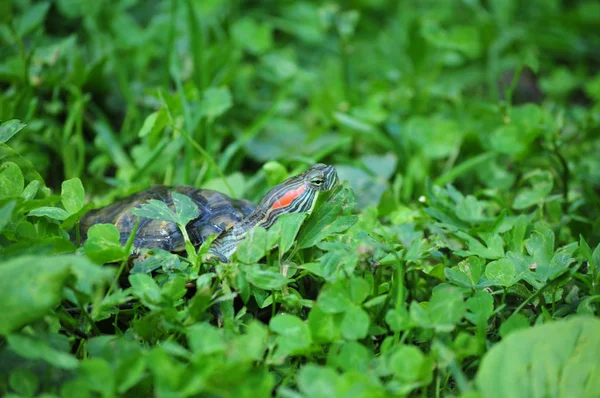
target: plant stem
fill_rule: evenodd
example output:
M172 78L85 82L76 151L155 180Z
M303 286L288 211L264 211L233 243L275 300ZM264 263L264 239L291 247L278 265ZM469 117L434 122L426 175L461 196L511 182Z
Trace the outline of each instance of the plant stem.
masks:
M199 270L199 266L198 261L198 257L191 242L188 234L185 225L177 224L177 225L181 232L184 237L185 243L186 252L188 256L194 267L194 268L198 268L196 271L197 273Z
M536 292L520 304L506 320L505 323L509 320L523 309L527 304L540 295L541 295L544 290L551 285L551 281L543 286Z
M129 255L127 258L123 259L113 281L104 297L108 297L116 287L119 279L125 267L129 260ZM125 252L129 254L133 245L134 240L137 232L140 220L140 217L138 216L135 222L132 230L126 243Z

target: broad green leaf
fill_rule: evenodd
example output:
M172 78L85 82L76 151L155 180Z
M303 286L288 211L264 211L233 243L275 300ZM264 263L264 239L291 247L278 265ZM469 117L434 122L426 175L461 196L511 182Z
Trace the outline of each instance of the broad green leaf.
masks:
M280 357L291 355L301 354L311 346L312 341L310 331L308 325L299 318L293 315L285 314L280 314L270 319L269 328L279 335L276 339L277 348L276 355Z
M291 54L283 52L272 52L261 56L261 65L263 69L263 73L268 74L270 80L278 82L284 82L296 75L298 71L298 66Z
M95 224L88 230L87 239L84 244L84 249L87 256L94 261L101 264L120 261L128 257L128 254L122 246L120 239L120 233L117 228L117 227L112 224Z
M551 173L549 172L537 170L529 174L529 176L525 178L530 181L532 187L522 188L514 199L513 208L518 210L525 209L531 206L542 203L552 190L553 186L553 181Z
M0 198L3 194L3 182L2 171L5 164L12 163L16 164L20 169L21 173L24 178L24 181L32 181L37 180L43 185L43 180L41 176L30 161L26 159L10 147L3 143L0 143ZM50 194L49 188L43 187L42 192L46 195ZM15 185L12 181L10 185Z
M594 98L596 101L600 100L600 74L596 74L594 78L585 83L585 91L589 97Z
M512 285L518 281L515 280L516 272L515 264L511 261L507 259L501 259L499 260L493 261L487 264L485 268L485 274L488 279L495 284L500 286L507 287Z
M263 53L272 47L272 30L271 26L265 23L259 24L254 19L247 17L242 17L235 22L232 27L231 30L233 40L235 44L253 54L258 55Z
M200 323L192 326L187 330L187 340L193 353L200 355L210 355L216 353L225 351L228 348L223 334L223 330L214 327L207 323Z
M86 286L102 284L106 282L106 275L103 270L98 274L99 267L92 264L86 258L69 255L60 256L24 256L4 262L0 268L0 309L3 315L0 319L0 334L7 334L47 314L60 302L65 285L77 286L69 281L74 277L80 280L75 283L83 283L82 288ZM96 280L88 280L88 275Z
M342 281L339 281L334 284L326 284L322 289L317 299L317 303L320 309L324 312L333 314L342 313L352 307L352 301L350 300L349 293Z
M354 194L347 188L338 188L329 199L321 206L316 208L311 216L305 222L297 238L299 248L308 248L318 243L329 235L345 231L357 222L358 217L353 215L345 216L344 214L352 210L355 202Z
M432 367L432 361L427 358L418 347L404 345L397 345L388 359L390 368L393 372L394 377L405 383L427 382L431 377Z
M21 356L28 359L40 359L58 368L71 370L72 369L76 369L79 365L77 358L69 353L56 349L51 346L39 336L28 336L20 334L11 334L6 337L9 345L11 349Z
M492 296L487 290L478 290L474 295L467 300L466 305L467 311L465 315L465 318L475 325L484 328L487 321L493 313L494 309Z
M52 219L61 221L65 220L69 217L69 213L63 209L55 207L44 206L31 210L28 215L30 216L43 217L47 217Z
M540 128L540 124L543 120L545 114L539 105L528 103L527 104L511 107L508 113L509 124L503 124L491 133L489 141L492 147L495 151L512 157L518 159L522 158L528 154L537 137L544 131Z
M521 253L523 250L525 239L526 232L529 222L529 218L525 214L521 214L517 219L517 220L510 232L508 236L507 243L509 246L507 250L517 253Z
M451 27L447 29L441 26L433 20L426 20L422 29L424 38L433 46L440 49L444 49L462 52L469 57L473 58L479 55L481 45L479 35L480 30L475 25L460 25Z
M342 314L333 314L324 312L317 304L311 310L308 317L309 328L310 328L313 341L320 343L323 343L335 341L341 338L341 323L343 316Z
M575 260L568 251L559 250L554 254L554 247L555 237L552 230L544 227L537 231L532 232L531 236L525 243L527 250L533 258L533 264L536 271L534 275L541 282L545 282L553 279L567 271L569 267Z
M93 398L94 396L90 390L86 382L81 379L77 378L76 379L67 381L63 384L60 390L60 398Z
M21 195L24 199L29 200L30 200L34 199L40 189L42 184L39 180L33 180L25 187Z
M322 228L314 233L312 236L307 234L301 242L300 248L307 248L315 245L327 237L341 232L345 231L355 224L358 219L358 217L354 215L347 216L342 216L334 220L330 224L324 223L320 223Z
M148 137L151 142L157 139L158 134L164 129L166 125L168 120L168 116L167 112L165 108L162 108L158 111L154 112L147 116L138 134L139 138Z
M230 353L232 361L240 362L253 363L251 362L262 360L267 346L269 333L267 327L259 321L251 321L248 326L245 334L237 337L234 341Z
M0 209L0 232L1 232L11 219L12 213L16 205L16 201L10 201L1 206Z
M17 238L23 238L29 240L35 240L39 238L39 236L33 223L26 221L20 221L16 226L14 231ZM6 221L10 220L10 218Z
M267 232L265 228L258 226L248 231L244 240L240 242L236 250L237 259L241 262L247 264L255 264L266 254L267 242Z
M115 396L116 383L115 382L115 374L114 370L107 361L99 358L89 358L82 361L80 366L78 372L82 380L84 380L90 390L95 391L101 394L101 396L107 398Z
M224 114L233 104L230 91L226 88L211 87L206 90L203 95L200 112L210 120L212 120Z
M510 24L513 17L517 9L517 1L494 1L490 3L490 11L499 24L503 26Z
M456 215L462 220L474 224L484 222L488 220L488 218L484 216L485 204L483 201L479 201L474 197L469 195L457 204L456 211Z
M577 313L584 315L594 315L596 311L597 305L600 301L600 295L591 296L586 298L581 301L577 307Z
M595 264L593 257L592 249L584 238L584 237L580 235L579 244L579 251L585 260L587 260L590 265L594 266Z
M429 313L427 309L428 305L428 302L420 303L413 300L410 304L409 311L411 322L420 327L425 328L432 328L434 326Z
M444 271L446 278L457 285L464 287L475 287L479 285L482 274L483 261L478 257L470 257L460 262L457 266L450 268L445 268Z
M101 317L105 316L105 311L109 311L114 309L115 307L132 301L134 298L130 293L132 292L129 289L125 290L117 290L113 292L109 295L104 297L99 303L92 307L91 316L92 320L102 319Z
M31 397L35 396L39 386L39 381L35 374L26 369L16 369L12 371L9 377L9 383L11 388L16 392L22 395L27 397Z
M155 310L155 311L147 313L136 320L132 322L132 331L138 336L143 339L154 339L163 336L160 326L165 317L160 312ZM157 306L147 301L142 301L143 305L156 310Z
M196 219L199 215L199 210L197 205L193 202L191 198L186 195L175 192L173 191L172 196L175 207L176 222L182 226L186 226L191 220Z
M399 332L405 330L411 329L414 325L408 312L403 306L398 309L391 309L386 313L385 320L388 325L389 325L391 330L395 332Z
M331 368L311 364L307 364L299 370L297 377L299 390L307 397L316 398L328 398L338 396L336 392L336 384L339 377L337 373Z
M255 134L245 145L246 150L251 157L259 161L266 163L276 159L283 159L295 149L297 153L304 153L307 149L306 134L298 124L285 119L276 118L265 122L264 131Z
M112 281L115 270L108 267L103 267L95 264L85 257L81 256L72 257L68 255L53 257L59 261L65 261L71 264L71 269L76 278L75 287L78 291L91 297L98 293L97 290L99 287L106 286Z
M351 277L350 280L349 291L350 295L349 295L352 302L358 305L362 304L366 299L370 293L371 288L369 282L363 278L355 277Z
M121 361L115 371L116 384L118 393L122 394L140 382L146 375L146 359L144 356L136 355L132 355Z
M285 254L292 246L294 242L299 230L307 215L306 213L289 213L287 214L282 214L279 218L277 222L281 224L281 234L279 242L279 251L280 255Z
M367 372L370 367L370 364L373 356L372 352L363 345L355 341L350 341L340 346L338 351L334 351L332 355L328 358L328 365L333 365L346 371L350 371L354 370L362 372Z
M0 198L9 197L15 197L22 194L24 187L24 177L18 165L10 161L8 162L4 162L0 167Z
M549 323L514 332L492 347L483 358L475 379L477 387L483 398L506 397L596 397L600 388L600 368L598 364L598 352L600 352L600 320L592 317L576 316L568 319Z
M453 330L455 326L465 314L466 306L461 292L457 288L448 285L435 288L434 290L427 310L434 328L440 331L448 331Z
M518 330L529 328L530 324L528 319L523 315L518 313L508 318L508 319L500 325L499 331L502 338L506 338L509 334Z
M366 155L361 157L361 160L366 167L373 173L378 177L382 178L386 180L390 179L393 175L396 169L397 165L397 156L393 153L389 152L383 155L376 155L372 154Z
M348 40L354 33L360 17L360 12L354 10L339 13L336 19L337 30L341 37L343 37Z
M542 77L539 83L540 87L548 96L560 99L566 97L581 84L574 71L569 68L563 67L552 68L552 72L548 75Z
M180 299L187 293L186 284L186 278L181 275L177 275L170 279L161 287L161 296L166 299L170 302L176 302Z
M550 263L554 252L554 245L555 237L553 231L547 228L540 231L534 231L525 242L528 253L532 256L536 264L537 265Z
M60 224L61 228L67 231L72 230L75 225L80 222L81 218L90 211L94 208L94 203L86 203L81 209L76 212L71 214Z
M26 9L25 13L18 18L16 22L16 29L18 33L21 37L28 34L43 22L50 7L50 2L41 2L31 6Z
M561 275L568 270L571 264L575 262L575 258L572 258L570 254L557 252L552 258L550 262L546 264L541 264L536 267L536 275L538 279L544 281L548 280L552 280Z
M139 207L132 210L132 213L137 216L149 218L155 220L167 221L177 223L177 217L173 211L169 208L167 204L160 200L150 199Z
M357 198L357 207L362 210L379 204L382 196L388 188L388 182L382 178L373 175L369 173L362 168L345 165L340 165L335 167L341 181L348 181L349 185L356 194ZM381 172L385 172L383 169Z
M457 254L468 256L472 255L481 257L487 259L498 259L503 257L504 255L503 241L501 236L497 234L481 233L480 236L486 245L482 244L478 239L460 231L455 234L465 240L468 244L468 251L457 251Z
M177 361L175 357L170 356L162 346L156 345L147 355L147 363L154 382L154 389L158 395L163 396L175 391L183 372L184 365Z
M265 173L266 178L269 186L273 186L277 185L281 183L289 177L287 170L282 164L276 161L267 161L262 167Z
M62 203L64 207L69 214L73 214L76 213L83 208L85 200L85 193L84 188L79 178L72 178L74 179L67 180L62 183L62 188L61 193Z
M350 115L340 112L335 112L333 116L338 123L342 126L349 128L351 130L355 130L364 133L373 133L374 127L371 125Z
M368 171L361 167L346 165L336 165L337 172L341 181L347 181L352 189L356 194L358 209L365 209L379 204L384 193L389 187L388 179L390 179L396 169L397 161L397 156L391 153L383 155L366 155L359 158L368 170Z
M357 251L344 243L340 241L330 241L326 242L322 242L317 246L321 249L325 251L325 253L319 260L319 264L318 268L314 267L307 267L310 271L315 273L332 282L345 277L349 274L353 273L359 261L359 255ZM307 266L306 263L303 267Z
M460 144L464 130L456 120L440 116L427 118L420 116L413 116L407 120L404 134L426 158L433 159L440 159L449 156Z
M147 306L152 306L158 304L161 300L161 290L152 277L146 274L138 273L129 276L129 281L131 284L131 290L132 294L139 298Z
M234 172L234 173L227 175L225 179L219 176L209 180L203 184L202 183L202 188L207 189L211 189L216 191L225 193L229 195L234 198L242 198L246 192L247 186L249 185L247 180L245 176L240 172Z
M357 340L366 338L370 323L369 314L360 307L356 305L351 305L344 314L341 325L341 330L342 336L348 340Z
M595 268L598 276L599 274L600 276L600 243L599 243L594 250L593 254L592 255L592 261L591 263Z
M267 230L267 242L265 250L268 251L272 250L274 248L279 246L281 237L283 232L283 226L279 219ZM294 213L289 213L292 214Z
M246 279L253 285L262 289L269 290L281 290L290 281L279 272L261 269L258 265L252 265L250 266L245 266L242 268L246 276Z
M347 394L373 398L382 398L389 397L390 393L389 392L381 381L371 376L369 372L349 371L340 375L340 379L337 381L336 389L338 392L337 396L343 396ZM397 385L393 380L390 384Z
M0 143L6 142L25 127L27 125L16 119L12 119L0 124Z
M271 395L275 389L276 381L276 376L265 367L254 367L247 371L240 374L237 379L232 382L229 380L223 384L227 385L232 397L248 398L259 397L267 397Z

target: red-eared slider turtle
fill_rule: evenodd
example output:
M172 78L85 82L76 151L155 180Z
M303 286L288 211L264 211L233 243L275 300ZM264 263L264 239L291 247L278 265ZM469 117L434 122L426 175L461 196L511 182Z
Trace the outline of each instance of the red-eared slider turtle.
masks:
M120 232L120 240L124 244L130 236L137 217L132 213L133 209L152 199L164 201L169 207L173 207L172 191L187 195L199 207L199 217L189 222L186 227L190 239L194 245L200 245L212 234L219 235L212 243L210 251L223 261L228 261L249 230L258 225L269 229L281 214L299 212L311 212L319 192L331 190L339 181L334 167L321 164L316 164L302 174L290 178L270 190L256 206L246 200L234 200L219 192L187 186L171 187L159 185L120 200L106 207L89 212L81 221L81 230L84 237L92 225L102 223L114 224ZM177 225L171 222L154 220L142 217L133 244L136 249L145 248L158 248L172 252L181 252L185 250L185 241Z

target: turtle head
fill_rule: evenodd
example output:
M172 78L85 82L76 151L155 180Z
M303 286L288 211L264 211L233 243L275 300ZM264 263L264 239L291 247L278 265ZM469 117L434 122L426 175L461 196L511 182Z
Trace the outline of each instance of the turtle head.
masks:
M320 191L328 191L333 189L337 184L339 180L334 166L328 166L324 164L316 164L301 175L304 179L305 184L307 184L308 188Z
M269 191L249 216L216 238L211 246L210 252L217 255L221 261L226 262L234 253L239 243L256 224L269 229L281 215L288 213L310 212L314 207L320 192L332 190L338 184L338 177L334 167L321 164L316 164L303 173L289 178Z
M334 167L323 164L316 164L302 174L289 178L268 192L258 205L257 209L264 213L262 225L266 228L270 227L281 214L289 213L308 212L312 210L317 199L319 192L332 190L338 184L338 177Z

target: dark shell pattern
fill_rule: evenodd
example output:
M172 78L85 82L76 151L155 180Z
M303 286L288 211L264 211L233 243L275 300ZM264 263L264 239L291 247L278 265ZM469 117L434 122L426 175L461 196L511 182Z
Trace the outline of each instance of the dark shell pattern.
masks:
M218 235L246 217L256 208L250 201L232 199L225 195L216 191L186 186L171 187L160 185L156 185L146 190L122 199L106 207L88 212L81 222L81 232L85 239L88 230L93 224L103 223L114 224L119 230L121 243L125 244L131 233L137 217L132 213L132 209L139 207L151 199L161 200L174 210L171 193L176 192L187 195L199 208L199 217L189 222L186 228L191 241L195 245L199 245L203 242L212 234ZM158 248L173 252L185 251L185 242L183 236L176 224L171 222L154 220L142 217L133 244L137 248Z

